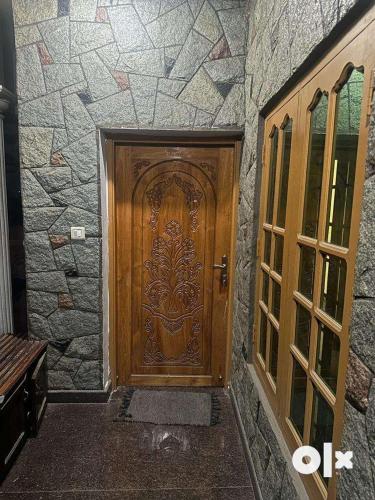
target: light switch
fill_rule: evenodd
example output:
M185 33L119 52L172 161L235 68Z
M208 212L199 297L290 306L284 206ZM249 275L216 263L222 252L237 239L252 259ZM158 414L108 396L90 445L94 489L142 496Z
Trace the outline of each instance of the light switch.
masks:
M71 239L74 240L84 240L85 238L85 227L71 227Z

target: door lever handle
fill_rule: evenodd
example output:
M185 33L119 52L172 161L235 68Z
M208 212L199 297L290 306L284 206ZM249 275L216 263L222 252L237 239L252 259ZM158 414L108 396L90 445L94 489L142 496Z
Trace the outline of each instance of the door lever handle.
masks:
M223 256L222 257L222 263L220 264L213 264L213 269L220 269L221 271L221 275L220 280L221 278L221 284L223 287L227 287L228 283L228 259L226 255L225 255Z

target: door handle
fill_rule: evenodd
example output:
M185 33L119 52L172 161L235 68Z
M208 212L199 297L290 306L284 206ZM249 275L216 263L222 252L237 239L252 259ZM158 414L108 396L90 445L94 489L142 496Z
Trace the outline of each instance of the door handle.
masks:
M220 264L215 264L213 265L213 269L219 269L221 270L221 274L220 281L221 279L221 284L223 287L227 287L228 283L228 259L226 255L222 255L222 263Z

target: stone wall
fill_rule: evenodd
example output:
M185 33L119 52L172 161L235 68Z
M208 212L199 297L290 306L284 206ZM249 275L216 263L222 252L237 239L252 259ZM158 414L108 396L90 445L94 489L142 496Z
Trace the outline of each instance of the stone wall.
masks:
M285 455L281 451L276 438L276 431L270 426L265 409L267 404L257 387L255 372L246 363L251 357L253 311L255 263L255 250L258 222L257 215L260 173L257 169L257 143L260 110L283 86L316 47L323 41L342 18L351 15L350 9L356 4L355 0L274 0L267 2L259 0L252 2L247 59L245 67L246 78L245 87L246 114L245 121L245 139L240 179L241 193L237 249L236 286L234 308L234 332L232 384L244 425L257 478L264 498L299 498ZM354 469L346 472L338 480L338 498L370 499L375 498L374 484L375 470L375 384L371 384L375 366L375 260L373 246L375 240L374 213L375 171L375 114L371 121L367 173L364 194L360 239L358 252L351 335L351 349L347 380L347 399L344 418L345 423L342 448L354 451Z
M29 327L31 335L50 340L48 356L50 388L59 389L102 389L102 239L100 189L98 162L98 128L103 127L175 128L224 127L242 126L244 121L243 86L247 28L245 0L13 0L16 45L23 205L24 215ZM70 241L70 226L85 226L87 239L83 241Z

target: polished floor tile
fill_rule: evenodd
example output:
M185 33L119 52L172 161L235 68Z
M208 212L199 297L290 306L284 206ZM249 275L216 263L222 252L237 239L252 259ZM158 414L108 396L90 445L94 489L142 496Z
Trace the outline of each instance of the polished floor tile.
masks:
M29 440L0 489L0 498L48 499L104 499L154 500L204 499L211 500L254 499L254 494L229 397L222 391L216 391L221 405L220 423L211 427L177 426L165 426L137 423L114 422L113 418L118 412L120 392L107 404L49 404L38 438Z

